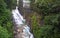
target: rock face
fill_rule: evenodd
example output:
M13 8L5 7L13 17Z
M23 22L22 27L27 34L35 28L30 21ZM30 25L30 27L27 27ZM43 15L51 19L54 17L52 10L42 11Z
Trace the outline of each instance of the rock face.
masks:
M25 1L27 0L19 0L19 10L23 16L27 21L28 24L30 20L29 17L31 15L32 11L30 7L30 1L29 0Z
M23 0L19 0L18 9L21 13L21 15L25 14L23 12Z
M30 6L30 1L28 0L19 0L19 10L23 16L24 16L29 13L31 13Z

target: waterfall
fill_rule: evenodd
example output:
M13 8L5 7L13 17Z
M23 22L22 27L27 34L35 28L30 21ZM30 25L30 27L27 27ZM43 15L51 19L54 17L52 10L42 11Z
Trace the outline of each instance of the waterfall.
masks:
M13 19L17 27L20 27L23 28L21 34L22 32L21 37L24 38L34 38L32 33L30 32L30 28L26 23L25 25L25 20L21 14L19 13L18 6L16 6L16 9L12 10L12 13ZM17 0L17 4L18 4L18 0ZM23 26L24 27L22 27L22 26ZM20 35L19 34L19 36L20 36Z

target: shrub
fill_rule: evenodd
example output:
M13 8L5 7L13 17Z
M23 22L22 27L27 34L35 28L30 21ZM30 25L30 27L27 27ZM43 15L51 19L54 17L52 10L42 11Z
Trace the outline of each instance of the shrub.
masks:
M4 28L0 26L0 38L9 38L10 34L9 36L8 31Z

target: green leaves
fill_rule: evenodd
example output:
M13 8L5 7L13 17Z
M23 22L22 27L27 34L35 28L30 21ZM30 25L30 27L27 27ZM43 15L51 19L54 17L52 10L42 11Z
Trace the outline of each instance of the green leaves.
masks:
M36 12L41 15L43 15L40 17L42 17L44 21L44 25L40 27L39 28L38 24L36 20L36 16L33 16L33 26L32 24L33 28L33 33L35 38L60 38L60 29L59 31L60 27L60 0L37 0L36 2L32 2L31 5L31 9L35 12Z
M10 9L7 9L6 1L5 3L4 1L6 0L0 0L0 38L12 38L12 32L13 34L12 30L13 31L12 27L13 29L11 17L11 13Z
M8 31L4 28L0 26L0 38L9 38L9 36Z
M44 15L45 16L51 14L51 13L54 14L58 12L59 12L60 7L59 9L60 5L59 1L60 2L59 0L37 0L37 2L35 3L32 2L31 5L31 10L32 8L34 12L35 11L39 13L40 14Z

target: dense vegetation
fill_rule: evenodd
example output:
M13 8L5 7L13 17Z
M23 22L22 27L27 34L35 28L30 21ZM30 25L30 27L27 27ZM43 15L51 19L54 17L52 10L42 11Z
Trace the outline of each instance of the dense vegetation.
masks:
M41 15L40 17L41 17L40 21L41 20L45 21L43 22L44 24L39 26L37 22L36 16L34 14L32 17L32 25L33 29L32 30L33 33L35 38L60 38L60 29L59 31L60 27L60 0L36 0L34 3L34 0L31 2L31 9L35 12Z
M11 13L12 5L15 5L13 4L17 2L13 2L16 0L0 0L0 38L13 38L13 29L12 18Z
M34 35L34 38L60 38L60 0L36 0L36 1L35 0L31 0L32 2L31 2L31 10L33 10L36 13L31 16L31 18L30 18L32 22L31 22L31 25L32 25L32 31ZM0 38L13 38L13 24L12 24L12 16L11 16L11 10L12 8L15 8L16 5L16 0L0 0ZM42 25L41 22L40 22L40 24L38 24L38 21L43 21ZM39 20L37 19L38 15L39 15ZM36 14L39 14L36 16ZM38 21L37 20L38 20Z

